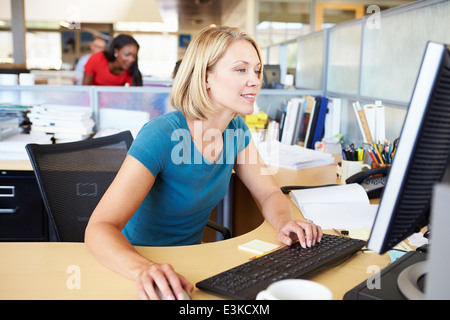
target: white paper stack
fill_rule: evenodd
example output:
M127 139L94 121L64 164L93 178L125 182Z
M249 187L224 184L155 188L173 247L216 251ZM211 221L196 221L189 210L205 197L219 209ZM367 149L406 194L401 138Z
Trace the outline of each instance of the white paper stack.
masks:
M330 164L334 163L334 158L331 154L317 151L296 145L289 145L275 141L268 141L258 144L258 150L263 160L267 165L295 170L311 168Z
M52 144L51 137L52 136L39 134L32 133L28 134L18 134L8 138L5 140L0 142L0 160L29 160L29 158L25 148L26 145L30 143L47 144Z
M85 139L94 133L95 123L92 118L93 113L91 109L87 107L68 106L58 105L46 105L44 106L34 106L28 116L32 124L32 131L37 132L51 133L54 134L55 139L72 141Z

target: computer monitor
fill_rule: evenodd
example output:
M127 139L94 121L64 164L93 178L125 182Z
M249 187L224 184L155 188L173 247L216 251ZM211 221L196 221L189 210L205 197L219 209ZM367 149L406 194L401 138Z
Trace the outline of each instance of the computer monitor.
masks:
M281 69L280 65L264 65L263 72L263 88L272 89L282 88L281 87Z
M449 182L450 136L450 47L446 45L430 42L427 45L404 123L396 153L380 203L367 245L368 248L381 254L391 249L410 235L430 223L430 211L433 187L442 181Z

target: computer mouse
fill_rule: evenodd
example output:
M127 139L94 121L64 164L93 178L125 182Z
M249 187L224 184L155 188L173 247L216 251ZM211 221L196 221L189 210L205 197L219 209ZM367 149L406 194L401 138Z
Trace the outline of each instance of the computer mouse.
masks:
M155 289L156 293L160 298L162 300L167 300L162 294L159 288L156 285ZM187 293L183 288L184 298L183 300L191 300L190 296Z

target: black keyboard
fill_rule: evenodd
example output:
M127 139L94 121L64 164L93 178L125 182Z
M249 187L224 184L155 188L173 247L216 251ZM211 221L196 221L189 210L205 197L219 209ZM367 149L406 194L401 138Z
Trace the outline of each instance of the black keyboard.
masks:
M272 283L283 279L294 278L306 278L317 272L338 264L365 246L366 242L361 240L353 239L346 237L324 234L321 242L316 244L310 248L302 248L297 242L290 246L286 246L277 250L228 270L216 275L196 283L198 288L207 290L228 297L235 299L250 300L255 299L257 294L268 287Z

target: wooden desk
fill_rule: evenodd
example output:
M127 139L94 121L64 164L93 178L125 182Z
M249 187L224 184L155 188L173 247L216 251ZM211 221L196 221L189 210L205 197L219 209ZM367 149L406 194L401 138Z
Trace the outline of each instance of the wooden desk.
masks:
M0 243L0 299L138 299L134 282L129 280L99 264L90 254L83 243ZM247 261L255 255L238 249L238 245L256 238L274 243L279 243L276 239L276 233L270 224L265 222L257 228L244 235L223 241L182 247L137 247L139 252L157 262L166 262L172 264L177 272L181 273L193 284L208 277ZM312 280L319 282L331 289L335 299L341 299L346 292L372 275L369 266L376 266L381 269L389 263L389 258L385 255L381 256L375 253L357 253L352 259L340 266L328 270L315 276ZM336 182L335 165L299 171L281 170L274 176L280 185L294 184L315 185ZM222 299L220 297L195 288L191 299ZM302 218L301 214L295 206L291 204L295 218ZM80 288L70 288L79 283Z
M33 169L30 161L28 160L1 160L0 163L0 170L15 170L32 171Z

